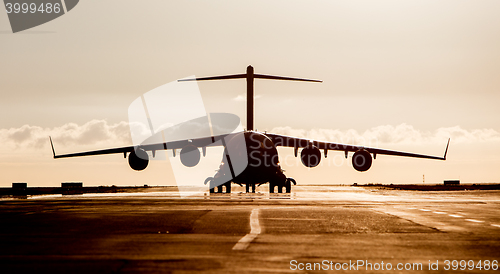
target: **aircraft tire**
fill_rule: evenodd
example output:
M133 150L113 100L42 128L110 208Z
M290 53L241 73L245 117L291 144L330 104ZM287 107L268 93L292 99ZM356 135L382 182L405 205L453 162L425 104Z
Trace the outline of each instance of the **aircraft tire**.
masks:
M231 181L230 181L225 184L226 188L226 193L231 193Z
M269 193L274 193L275 186L276 185L271 182L269 182Z
M216 186L214 181L213 179L209 181L209 192L211 193L215 193L215 188Z
M287 193L291 193L291 183L289 179L287 179L285 183L286 194Z

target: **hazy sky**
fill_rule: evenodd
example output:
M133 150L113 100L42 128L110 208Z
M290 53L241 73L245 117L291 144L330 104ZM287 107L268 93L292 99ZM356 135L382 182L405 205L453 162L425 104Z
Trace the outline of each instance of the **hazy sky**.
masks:
M122 154L75 159L52 159L47 135L53 135L57 152L66 153L129 144L127 108L140 95L163 84L191 75L202 76L243 73L247 65L253 65L257 73L320 79L323 83L309 83L256 80L255 127L259 130L336 141L358 141L363 138L380 147L442 156L448 136L452 138L448 162L378 156L369 172L359 173L350 166L350 160L341 162L343 153L330 151L328 159L339 161L309 170L291 159L292 149L279 149L287 175L297 178L299 183L338 183L369 182L419 183L425 173L427 183L459 178L466 182L500 182L500 49L500 1L421 1L371 1L179 1L83 0L67 14L53 21L26 31L12 34L6 12L0 12L0 153L0 186L10 186L12 182L26 182L30 185L57 185L65 181L83 181L85 185L174 184L168 163L155 163L142 172L131 171ZM235 113L245 121L245 102L239 99L245 93L245 80L203 82L199 85L207 111ZM166 108L176 102L165 102Z

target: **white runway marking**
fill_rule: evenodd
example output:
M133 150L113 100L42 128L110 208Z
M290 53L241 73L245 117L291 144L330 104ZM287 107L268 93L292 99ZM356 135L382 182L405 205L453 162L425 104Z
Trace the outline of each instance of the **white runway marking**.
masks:
M435 212L432 213L439 214L446 214L446 212L435 211Z
M449 214L449 216L457 218L461 218L464 216L452 214Z
M305 218L266 218L266 220L282 220L299 221L306 221L323 220L330 220L328 219L321 219Z
M250 215L250 225L251 229L250 233L246 235L238 241L232 249L235 250L245 250L249 245L261 232L261 228L259 224L259 217L258 219L259 210L257 209L253 209Z
M485 222L483 221L472 219L464 219L467 221L479 223Z
M491 224L491 226L492 226L500 228L500 225L496 224Z
M428 212L429 211L431 210L427 209L419 209L419 210Z

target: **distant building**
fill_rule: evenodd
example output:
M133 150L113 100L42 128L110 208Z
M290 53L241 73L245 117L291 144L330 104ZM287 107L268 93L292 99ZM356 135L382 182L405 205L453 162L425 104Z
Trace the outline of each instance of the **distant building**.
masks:
M61 183L61 190L63 195L76 195L83 194L83 183L81 182L65 182Z
M63 182L62 184L61 182L61 187L64 188L79 188L83 187L83 183L81 182Z
M27 188L27 183L23 183L19 182L20 183L12 183L12 188L15 189L23 189L23 190Z
M460 185L460 180L444 180L444 185L447 186L456 186Z
M12 192L13 197L22 199L26 199L28 190L27 189L27 183L22 182L18 182L16 183L12 183Z

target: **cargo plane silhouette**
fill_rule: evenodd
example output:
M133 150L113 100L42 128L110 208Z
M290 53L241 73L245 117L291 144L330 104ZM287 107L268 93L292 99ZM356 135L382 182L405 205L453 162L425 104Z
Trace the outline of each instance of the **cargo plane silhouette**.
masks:
M245 74L228 75L177 80L181 82L188 81L222 80L231 79L246 79L247 85L247 127L243 132L224 134L199 138L115 148L60 155L56 155L53 144L50 138L54 158L61 158L108 154L123 153L125 157L128 153L128 161L131 168L135 170L143 170L148 166L149 158L148 151L155 157L155 151L172 149L175 157L175 150L180 149L179 159L185 166L190 167L196 166L199 162L201 157L200 148L205 156L206 148L215 145L224 147L223 158L219 168L213 176L206 179L205 184L209 183L209 191L212 193L216 191L222 193L225 186L225 193L231 193L231 184L246 185L246 192L255 192L255 186L269 183L269 192L273 194L277 187L278 193L282 193L284 188L286 193L290 193L292 183L296 184L295 179L286 177L279 163L277 147L292 147L297 158L299 149L301 161L304 166L311 168L318 166L323 155L326 159L329 150L344 151L346 159L351 151L352 154L352 166L359 172L367 171L372 165L373 160L378 155L387 155L441 160L445 160L450 140L449 139L443 157L434 156L368 147L307 139L264 132L254 131L254 79L264 79L315 82L323 82L319 80L315 80L259 74L255 74L252 66L248 66Z

